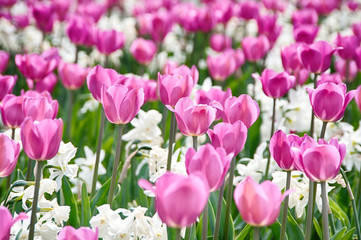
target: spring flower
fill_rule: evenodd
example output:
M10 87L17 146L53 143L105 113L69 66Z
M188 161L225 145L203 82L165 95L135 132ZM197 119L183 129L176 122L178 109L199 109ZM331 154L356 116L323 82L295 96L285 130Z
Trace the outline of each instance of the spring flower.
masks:
M10 94L12 91L15 85L17 78L18 77L10 76L2 76L0 73L0 102L2 101L6 94Z
M208 69L211 76L214 80L219 81L224 81L236 71L237 65L236 60L234 57L233 51L226 51L214 56L207 56L207 61L206 59Z
M69 38L74 44L78 45L82 45L91 46L94 42L94 34L95 30L94 23L91 19L86 17L77 15L74 15L69 18L66 28L66 33Z
M210 47L215 51L220 52L224 50L228 49L232 47L232 40L230 37L220 34L212 34L210 38Z
M5 72L7 66L9 61L10 55L10 54L5 51L1 50L0 51L0 74Z
M2 222L0 229L0 239L5 239L3 240L10 239L10 231L12 226L18 221L23 220L28 218L28 216L24 213L20 213L14 220L10 212L6 207L2 206L0 206L0 218Z
M262 36L256 37L249 37L251 36L245 37L242 41L242 46L245 56L245 57L248 61L253 62L257 61L263 58L270 48L270 43L266 36L260 35Z
M62 62L61 62L58 67L58 71L59 77L65 88L72 90L74 90L78 89L82 86L86 79L88 73L88 69L82 67L77 64Z
M22 105L25 116L30 117L35 121L40 121L46 118L53 119L55 118L58 112L58 104L57 100L53 100L46 97L40 97L36 98L30 97L26 97Z
M132 55L136 60L137 61L142 64L147 64L151 62L155 55L157 50L157 48L155 44L152 40L148 40L141 38L136 38L131 45L129 50Z
M97 48L101 53L109 55L110 54L123 47L125 42L125 37L123 33L117 31L112 29L113 30L98 30L96 31L94 40Z
M81 227L78 229L76 229L71 226L65 226L60 232L57 239L60 240L78 240L82 239L97 240L98 238L98 233L96 229L96 232L92 231L89 227Z
M345 60L352 60L355 54L355 50L359 45L359 41L356 36L350 35L352 36L342 36L339 34L337 34L335 41L336 46L340 47L341 49L338 50L338 53L341 58Z
M16 96L11 94L7 94L2 101L0 106L1 114L2 121L4 125L10 128L15 128L19 127L22 123L25 117L22 107L23 106L24 96Z
M307 24L302 24L304 25L300 25L294 28L293 33L294 38L297 43L303 43L310 44L314 42L314 40L316 37L319 30L319 28L317 25Z
M4 177L8 176L12 173L16 166L18 159L20 151L20 145L21 144L17 143L6 135L2 133L0 133L0 155L1 153L0 162L0 177Z

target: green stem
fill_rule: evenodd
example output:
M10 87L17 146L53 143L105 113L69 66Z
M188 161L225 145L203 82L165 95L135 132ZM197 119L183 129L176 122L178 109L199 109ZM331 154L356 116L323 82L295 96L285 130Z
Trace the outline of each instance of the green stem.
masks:
M360 239L361 240L361 235L360 230L361 230L358 216L358 212L356 206L355 200L351 187L346 174L342 168L340 168L341 173L346 183L346 186L350 197L351 203L352 201L352 206L354 214L356 228L356 232L359 240Z
M78 61L78 57L79 53L78 55L80 47L77 45L76 44L75 58L74 63L77 63Z
M191 235L192 231L193 225L192 225L188 227L187 226L185 236L185 240L190 240Z
M320 138L322 138L323 139L325 135L327 124L329 122L323 122L322 128L321 131Z
M101 118L99 130L97 146L96 154L96 158L94 168L94 172L92 181L91 196L92 198L95 194L96 189L96 185L98 178L98 171L100 159L100 155L102 143L104 129L105 123L105 114L103 109L101 109Z
M74 90L69 90L69 98L68 102L67 117L66 131L66 135L69 141L71 138L71 125L72 119L73 105L75 94Z
M225 214L224 231L224 235L223 233L224 239L228 239L228 233L230 214L231 207L232 201L233 186L233 182L235 167L235 163L236 159L234 157L231 162L231 164L229 172L228 186L226 200L226 210Z
M36 217L37 208L39 195L39 189L40 185L41 173L43 162L44 161L36 161L36 166L35 164L36 169L35 186L34 190L34 194L32 206L31 220L30 225L29 236L28 240L33 240L34 238L34 236L35 224L37 220Z
M313 137L314 131L314 118L315 116L312 108L311 114L311 118L310 131L310 136ZM318 74L314 74L314 78L313 81L314 85L314 89L318 88L317 87L317 78Z
M203 210L202 227L202 240L207 240L208 230L208 200Z
M32 162L33 160L32 161L29 157L28 160L26 175L26 181L29 181L31 178Z
M259 240L260 238L260 227L254 227L254 235L253 239L255 240Z
M193 147L196 152L198 149L198 147L197 136L192 136L193 143Z
M272 138L274 131L275 118L276 110L276 100L278 99L274 98L273 101L272 119L271 127L270 138ZM268 179L268 176L270 164L270 159L271 157L269 153L267 161L265 176L265 179Z
M171 121L169 137L168 153L167 166L167 171L169 171L171 170L171 166L173 150L173 145L175 138L176 126L176 122L175 115L172 111L171 113Z
M223 198L225 184L224 181L219 191L219 194L217 208L216 218L214 234L213 240L218 240L219 232L221 217L221 213Z
M321 183L322 207L322 214L323 232L323 240L329 240L329 231L328 214L328 203L326 187L326 183L327 182L323 181Z
M311 239L312 227L313 220L314 204L314 198L316 191L317 187L317 183L313 182L314 181L309 180L309 193L307 211L306 225L305 232L305 240L309 240Z
M289 196L287 196L284 201L283 215L282 218L281 232L280 239L283 240L285 239L286 227L287 223L288 203L289 205ZM286 189L284 190L286 191L290 189L291 175L291 171L287 171Z
M10 189L9 188L11 184L11 181L12 173L11 174L7 176L6 185L6 189ZM11 131L11 139L14 140L15 136L15 128L12 128Z
M17 129L13 128L11 130L11 139L14 140L15 140L15 130Z
M332 235L336 233L336 227L334 222L334 218L332 212L330 208L328 208L329 212L328 213L329 221L331 228L331 233Z
M176 240L181 240L181 229L177 228L176 231Z
M164 141L164 145L166 141L165 140L165 132L167 119L168 111L164 105L162 105L163 110L161 123L162 129L162 137Z
M123 124L119 124L118 127L118 132L116 150L116 154L114 160L113 170L112 173L110 189L109 188L108 203L111 207L112 205L114 195L115 187L116 187L118 167L120 160L120 152L121 148Z

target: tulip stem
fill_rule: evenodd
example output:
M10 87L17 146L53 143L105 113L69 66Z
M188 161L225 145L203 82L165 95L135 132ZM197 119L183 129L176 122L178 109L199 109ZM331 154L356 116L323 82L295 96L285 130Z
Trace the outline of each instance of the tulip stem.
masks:
M94 196L96 189L96 185L98 178L98 171L100 159L100 155L102 143L104 129L105 123L105 114L103 109L101 109L101 118L99 130L97 146L96 154L96 158L94 168L94 172L92 181L91 196L92 197Z
M118 167L120 160L120 152L121 148L122 136L123 124L119 124L118 127L118 134L117 139L116 152L114 160L113 169L112 173L110 189L109 188L108 203L111 207L112 205L117 179L116 181Z
M281 231L280 240L284 240L285 238L286 229L287 221L288 206L289 202L289 196L286 196L286 197L284 201L284 205L282 219ZM286 187L285 191L286 191L290 189L291 175L291 171L287 171Z
M255 240L259 240L260 238L260 227L254 227L254 235L253 239Z
M169 137L168 153L167 166L167 171L169 171L171 170L171 166L173 150L173 145L175 138L176 126L176 122L175 115L172 111L171 113L171 121Z
M66 135L68 139L69 141L71 137L71 124L72 120L73 104L75 95L74 90L69 90L68 108L67 117L66 131Z
M176 240L181 240L181 230L182 229L178 228L176 230Z
M40 181L43 162L44 161L36 161L36 165L35 166L36 170L35 185L33 198L32 209L30 226L29 235L29 240L33 240L34 238L34 233L36 220L36 215L38 202L39 194Z
M218 199L217 208L216 218L214 234L213 240L218 240L220 224L221 217L221 213L223 198L225 184L224 181L219 191L219 195Z
M361 230L358 216L358 212L356 206L355 200L351 187L346 174L342 168L340 168L341 173L346 183L346 186L350 197L351 203L352 201L352 206L354 214L356 228L356 232L359 240L360 239L361 240L361 235L360 230Z
M198 147L197 136L192 136L193 143L193 147L196 152L198 149Z
M325 136L326 129L327 125L328 122L323 122L323 123L321 131L320 138L322 138L322 140Z
M207 240L208 230L208 200L203 210L202 227L202 240Z
M26 181L29 181L31 178L32 162L32 161L29 157L28 160L26 175Z
M314 131L314 117L315 117L313 109L312 109L311 113L311 117L310 132L310 136L313 137ZM313 81L314 85L314 89L318 88L317 87L317 79L318 73L317 75L315 72Z
M272 119L271 126L270 138L272 138L274 131L275 118L276 108L276 100L278 99L274 98L273 101ZM265 176L265 179L268 179L268 176L270 164L270 159L271 157L269 153L267 161Z
M314 181L309 180L309 194L308 198L307 215L305 233L305 240L309 240L311 239L312 225L313 220L314 204L314 198L316 193L317 187L317 183L313 182Z
M321 185L322 203L322 214L323 232L323 240L329 240L329 232L328 213L328 203L326 186L326 182L322 180Z
M233 182L235 167L235 163L236 159L234 157L231 162L231 164L229 172L228 186L226 200L226 210L225 214L224 231L224 235L223 233L224 238L222 239L228 239L228 233L230 214L232 200L233 186Z
M11 130L11 139L14 140L15 140L15 130L17 129L13 128Z

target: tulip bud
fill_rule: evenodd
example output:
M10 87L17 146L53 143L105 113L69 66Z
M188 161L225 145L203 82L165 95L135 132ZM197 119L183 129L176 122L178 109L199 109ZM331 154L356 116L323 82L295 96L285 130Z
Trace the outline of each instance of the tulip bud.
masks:
M15 128L19 127L22 123L25 117L25 116L22 110L22 106L24 98L23 96L17 96L10 94L9 94L4 97L0 107L2 121L4 125L10 128Z
M10 94L12 91L15 85L17 78L16 76L4 76L0 75L0 102L2 101L6 94Z
M95 44L97 48L101 53L109 55L110 54L123 47L125 42L125 37L123 33L113 30L97 30L95 36Z
M6 135L2 133L0 133L0 177L5 177L10 175L14 170L16 166L18 159L20 151L20 145L21 144L17 143Z
M58 236L57 240L75 240L77 239L82 240L80 239L86 240L84 239L91 240L98 240L98 228L96 228L95 233L91 228L87 227L81 227L78 229L76 229L71 226L65 226L60 232Z
M130 52L132 55L136 60L137 61L142 64L147 64L152 61L156 53L157 49L157 48L155 44L152 40L146 40L142 38L137 38L139 39L134 40L130 47Z
M89 70L86 68L84 68L75 63L76 64L70 63L62 62L59 64L58 71L59 77L65 88L72 90L74 90L78 89L82 86L86 79Z

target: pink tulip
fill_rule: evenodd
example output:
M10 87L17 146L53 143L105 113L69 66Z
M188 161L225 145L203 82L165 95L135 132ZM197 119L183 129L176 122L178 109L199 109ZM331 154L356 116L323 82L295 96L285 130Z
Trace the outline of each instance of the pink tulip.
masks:
M356 11L359 6L358 2L357 2L353 0L349 0L348 2L347 0L347 5L350 10L352 11Z
M197 20L198 30L202 31L203 32L208 32L212 30L215 26L217 24L216 19L216 18L213 11L211 11L210 7L202 7L198 9Z
M332 12L333 10L341 8L340 7L340 5L342 1L338 0L309 0L305 1L300 1L303 8L312 8L316 10L319 15L326 15Z
M232 47L232 39L229 37L222 34L212 34L210 38L210 47L214 50L218 52L220 52L224 50L228 49Z
M15 62L21 73L27 78L29 78L34 81L37 82L43 79L47 76L56 68L57 62L55 59L47 60L42 56L37 54L26 54L22 55L18 54L15 57Z
M52 31L55 18L54 9L52 5L47 3L42 2L38 2L33 6L32 10L32 14L35 20L36 20L36 24L37 26L42 32L49 33Z
M308 80L310 73L307 69L302 69L300 70L295 72L294 75L296 79L296 80L295 84L298 85L302 85Z
M357 22L359 23L354 23L352 26L352 30L354 35L356 36L360 43L361 41L361 22Z
M338 34L335 40L335 44L340 48L338 51L339 56L345 60L352 60L355 54L355 50L359 45L359 41L356 36L350 35L352 36L342 36L339 34Z
M239 120L243 122L246 126L248 128L256 121L259 116L260 110L258 105L256 101L252 99L249 95L248 95L243 94L238 97L230 97L225 101L224 112L224 121L232 124Z
M71 0L53 0L52 5L57 15L57 19L60 21L64 21L65 20L67 15L69 11L70 6L72 2Z
M174 6L172 10L173 16L174 17L176 22L177 22L188 32L193 32L197 31L198 27L197 17L198 15L198 9L193 3L189 2L183 2Z
M310 180L315 181L325 181L330 180L337 176L339 172L341 164L345 156L346 152L346 148L345 144L339 144L337 138L332 138L329 143L322 139L316 144L311 144L307 147L303 148L305 149L302 154L302 158L300 163L306 175Z
M238 14L239 17L245 19L245 20L256 19L259 14L260 9L260 5L258 2L254 1L241 1L239 5L240 8Z
M22 123L25 117L22 110L22 106L24 98L23 96L16 96L11 94L7 94L3 99L3 100L0 107L2 121L4 125L10 128L15 128L19 127Z
M279 166L281 168L287 171L298 170L297 164L301 156L300 146L299 146L302 141L302 139L296 135L291 135L287 136L282 130L278 130L272 137L270 141L269 148L271 156L273 157Z
M265 7L265 8L270 10L283 12L285 9L287 5L286 2L285 2L281 0L262 0L262 2Z
M165 74L178 75L180 75L184 77L188 75L192 77L193 81L193 84L196 85L198 81L199 77L199 73L197 69L194 65L190 68L189 67L185 65L182 65L173 69L171 68L167 68L165 72Z
M298 52L299 58L305 68L311 72L316 73L320 73L324 72L330 67L332 55L336 51L328 42L324 41L318 41L310 45L302 45L298 48Z
M6 207L2 206L0 206L0 217L1 221L0 230L0 239L1 239L5 240L10 239L10 231L12 226L18 221L23 220L28 218L28 217L25 213L21 212L14 220L10 212Z
M93 96L97 101L101 102L101 92L103 87L108 88L112 85L114 85L117 81L121 80L119 74L113 69L109 69L101 67L103 66L97 65L90 70L86 78L87 80L87 84L88 88Z
M89 18L82 16L75 15L71 17L70 17L67 23L66 29L66 33L69 38L74 44L79 45L84 45L89 46L93 45L94 41L95 29L94 22Z
M259 79L262 83L263 90L265 94L266 95L273 98L279 98L284 96L289 90L289 89L293 87L295 83L295 78L294 76L290 76L287 72L277 73L270 69L265 69L260 77L258 74L252 74L252 75L255 79Z
M270 48L270 43L266 36L260 35L262 36L256 37L249 37L251 36L245 37L242 41L242 46L245 56L245 58L249 61L254 62L259 60L263 58Z
M361 47L358 47L355 51L354 60L359 71L360 69L361 71Z
M292 17L292 22L295 28L296 26L307 24L316 25L318 21L318 15L316 11L314 9L310 8L305 8L307 9L301 9L293 12Z
M130 47L130 52L132 55L136 60L137 61L142 64L147 64L151 62L155 55L157 51L157 48L155 44L152 40L148 40L141 38L136 38L138 39L134 40Z
M282 195L281 190L275 184L268 180L263 182L260 184L256 183L251 177L247 177L235 188L234 195L234 199L237 207L241 215L243 220L250 225L259 227L272 225L276 220L279 214L281 205L283 200L291 192L287 191Z
M151 24L151 30L150 34L151 34L153 40L157 42L162 42L168 33L172 30L173 24L172 18L171 14L167 11L160 10L160 11L154 13L152 17Z
M20 145L21 144L17 143L6 135L2 133L0 133L0 177L5 177L10 175L14 170L16 166L18 159L20 151Z
M80 66L77 64L69 63L65 62L61 62L58 67L58 72L60 79L66 89L75 90L81 88L84 83L86 79L89 70Z
M30 17L28 12L27 12L24 14L12 15L12 21L15 26L19 29L23 29L28 26L29 26L30 22Z
M291 74L292 72L296 72L303 68L303 66L298 57L297 48L301 45L297 43L295 43L286 47L281 50L281 54L282 64L285 71Z
M24 114L26 117L30 117L35 121L40 121L47 118L51 119L55 118L58 112L58 104L57 100L50 100L46 97L39 97L35 98L31 97L26 97L22 105Z
M97 30L95 34L95 40L94 38L95 44L96 46L99 51L100 52L108 55L123 47L125 43L125 38L124 34L115 30Z
M10 7L16 3L18 1L16 0L1 0L0 2L0 6L3 7Z
M214 56L208 56L207 59L207 65L210 75L214 80L219 81L224 81L236 71L236 67L237 67L235 58L234 57L233 51L226 51Z
M81 4L78 5L76 10L77 14L91 18L94 22L97 22L104 13L106 11L106 7L104 3L103 2L89 1L89 2Z
M352 60L345 60L341 58L336 61L335 62L335 68L338 73L339 73L343 80L350 82L354 80L357 74L358 70L356 63Z
M244 147L247 137L247 133L248 129L247 128L242 121L239 120L232 124L223 122L216 124L213 130L208 130L207 132L212 144L215 148L224 148L227 154L231 153L235 156L241 152Z
M13 76L2 76L0 73L0 102L2 101L6 94L10 94L12 91L15 85L17 78Z
M24 151L28 157L34 160L41 161L49 160L53 158L58 152L61 140L62 139L63 123L62 119L44 119L40 121L35 121L30 117L26 117L21 126L21 139Z
M57 82L57 76L53 73L51 73L48 75L40 81L36 83L35 88L36 91L41 92L45 91L52 92ZM28 81L30 79L27 79L27 83ZM32 89L32 87L30 87L28 88Z
M144 92L142 88L133 89L129 90L126 86L120 84L116 84L106 89L104 86L102 89L101 102L102 102L106 117L111 122L115 124L125 124L130 122L135 116L139 111L144 102Z
M156 81L151 79L144 79L137 76L127 76L119 75L119 81L115 82L118 84L118 83L128 87L129 90L136 88L143 88L144 92L144 100L145 102L150 101L156 101L158 100L157 91L157 87L158 85Z
M65 226L60 232L57 238L57 240L98 240L98 229L97 227L95 233L91 228L87 227L81 227L78 229L76 229L71 226Z
M361 84L357 89L356 91L355 100L358 107L361 112Z
M58 48L54 47L51 48L41 53L41 55L46 61L50 61L54 60L56 63L56 68L58 65L61 61L61 55L60 57Z
M346 85L344 84L327 83L323 83L318 85L316 89L307 88L310 100L315 116L325 122L335 122L339 120L343 117L346 107L349 103L354 97L356 93L356 90L349 91L346 95Z
M275 14L268 14L264 15L258 15L257 20L258 29L258 33L266 36L268 39L271 46L272 47L278 38L281 32L282 28L281 26L277 24L277 15Z
M317 85L319 85L323 83L327 83L330 82L337 84L341 84L342 82L342 80L340 74L336 73L335 74L331 74L323 73L319 78L317 81Z
M297 43L304 43L309 44L313 43L315 38L316 38L319 28L317 25L307 24L308 25L305 24L301 25L300 25L294 28L293 33L294 38Z
M4 73L8 64L10 56L10 54L5 51L1 50L0 51L0 74Z
M226 154L226 152L223 148L219 148L215 149L212 145L206 144L197 151L190 147L187 152L185 158L185 163L188 174L198 174L203 176L207 183L209 188L209 192L214 192L220 188L224 181L225 176L229 169L233 154Z
M214 16L216 20L217 23L221 23L226 24L234 15L234 10L235 5L233 2L229 1L213 1L213 3L209 4L210 8L211 8L210 11L214 12Z
M199 136L205 134L209 128L209 127L215 119L216 113L216 109L208 105L200 104L196 104L188 97L184 97L179 100L175 106L175 110L174 110L179 130L185 135L190 136Z
M155 187L147 181L143 179L138 181L138 185L144 189L152 191L156 195L155 204L156 211L158 212L160 218L167 226L180 228L189 226L195 222L207 203L209 195L209 190L208 185L202 178L197 175L191 175L187 176L179 175L169 172L167 172L159 178L155 183Z

